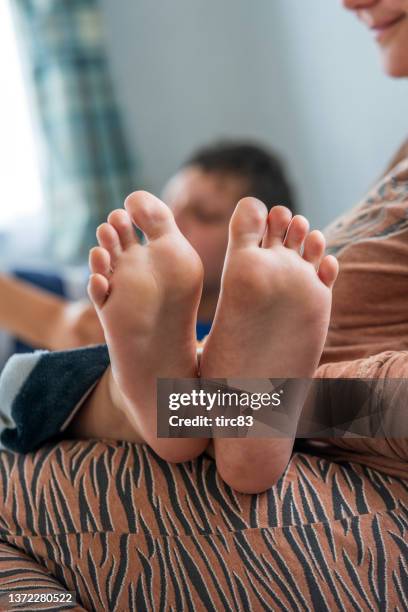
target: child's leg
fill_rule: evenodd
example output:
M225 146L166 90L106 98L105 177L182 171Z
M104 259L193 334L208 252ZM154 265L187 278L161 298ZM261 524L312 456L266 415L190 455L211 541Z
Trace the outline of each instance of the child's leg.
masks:
M197 374L196 351L196 316L202 288L202 265L198 256L179 230L170 209L158 199L144 192L135 192L125 201L126 210L117 210L110 214L108 222L99 227L97 234L100 246L91 251L90 260L92 274L90 279L89 292L103 327L111 360L111 369L101 383L110 388L110 400L124 412L133 429L132 435L149 444L160 456L169 461L184 461L200 454L209 441L200 439L158 439L157 434L157 401L156 384L158 378L194 378ZM138 242L132 223L138 226L146 236L147 244L142 245Z
M331 289L337 274L337 262L331 257L324 257L325 242L321 232L308 233L307 219L297 216L291 221L290 211L283 207L274 207L268 216L265 206L252 198L246 198L239 203L231 221L229 244L223 274L220 297L213 326L205 345L201 362L201 374L203 378L231 377L236 379L283 378L305 378L312 377L320 359L329 323L331 302ZM279 439L214 439L214 450L218 470L226 482L242 492L257 493L273 485L285 469L291 455L301 403L298 411L293 417L293 436ZM299 255L304 243L304 254Z

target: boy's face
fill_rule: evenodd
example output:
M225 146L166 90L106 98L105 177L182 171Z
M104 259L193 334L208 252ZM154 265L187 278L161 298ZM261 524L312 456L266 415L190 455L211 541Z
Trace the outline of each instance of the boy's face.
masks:
M172 210L179 228L201 257L204 268L204 291L218 291L228 239L228 233L229 221L237 203L245 194L246 182L233 175L217 172L203 170L198 167L192 166L183 169L171 179L164 189L163 198Z

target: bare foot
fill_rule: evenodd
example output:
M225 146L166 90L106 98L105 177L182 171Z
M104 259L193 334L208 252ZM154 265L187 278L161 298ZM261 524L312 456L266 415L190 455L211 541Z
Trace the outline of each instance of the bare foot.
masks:
M109 215L108 221L98 228L97 235L100 246L93 249L90 254L91 275L89 285L89 294L94 304L103 327L110 354L114 389L112 394L144 441L163 457L170 461L182 461L201 453L207 443L199 440L169 440L157 438L156 415L156 378L192 378L196 376L196 315L201 295L203 272L199 257L178 229L172 213L164 203L146 192L135 192L125 201L125 209L116 210ZM132 222L144 232L148 244L142 245L137 239Z
M202 378L232 377L237 378L303 378L312 377L318 365L326 337L331 308L331 291L338 272L337 261L332 256L324 257L325 243L323 235L317 231L309 233L308 221L299 215L292 219L289 210L281 206L274 207L268 215L266 207L255 198L245 198L239 202L231 220L229 242L223 273L220 296L213 325L203 351L201 363ZM250 439L215 439L214 444L218 470L223 478L236 489L246 492L257 492L271 486L279 477L287 465L293 445L293 439L268 440Z

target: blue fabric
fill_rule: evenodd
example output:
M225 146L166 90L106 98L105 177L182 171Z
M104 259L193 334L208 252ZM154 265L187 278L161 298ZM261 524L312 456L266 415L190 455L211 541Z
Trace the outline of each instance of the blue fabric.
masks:
M82 349L59 352L43 352L32 370L26 378L20 389L15 390L11 413L13 425L0 431L0 441L5 447L17 452L25 453L34 451L46 441L58 438L62 433L63 426L81 400L96 382L101 378L109 363L109 354L105 345ZM18 369L20 357L16 357L14 367Z
M212 322L207 322L197 321L196 330L197 340L202 340L203 338L209 334L212 324Z

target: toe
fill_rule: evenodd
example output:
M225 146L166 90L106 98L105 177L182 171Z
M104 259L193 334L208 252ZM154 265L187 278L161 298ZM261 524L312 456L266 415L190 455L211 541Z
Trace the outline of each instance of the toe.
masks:
M119 237L120 243L123 249L127 248L138 242L136 234L133 227L132 222L130 218L128 213L123 209L117 209L110 213L108 218L108 222L113 226L117 233Z
M100 274L96 273L91 275L89 280L88 287L88 292L89 296L95 307L100 308L104 305L109 293L109 283L108 279L104 276Z
M307 235L309 228L309 223L307 219L301 215L296 215L292 220L288 227L287 234L285 240L285 246L296 251L300 251Z
M100 246L107 250L110 255L111 259L111 264L114 265L116 261L122 253L122 249L120 241L119 236L116 230L111 224L107 223L102 223L97 229L96 235Z
M271 247L277 244L282 244L286 234L287 230L292 218L292 214L290 210L283 206L274 206L269 212L267 224L267 230L263 240L262 247L267 248Z
M326 245L324 236L319 230L314 230L308 234L305 240L304 247L303 258L307 261L311 263L316 269L318 269L324 253Z
M137 191L128 196L125 202L125 207L130 217L138 228L139 227L148 240L154 240L170 232L178 231L173 214L167 205L151 194L143 191Z
M266 206L258 199L251 197L246 197L239 201L231 218L229 230L229 244L234 247L238 247L255 246L259 245L265 233L268 213Z
M100 274L108 278L111 273L111 260L109 252L105 249L101 247L95 247L90 250L89 257L89 266L92 273L96 274Z
M339 267L337 259L333 255L329 255L324 257L320 265L318 272L319 276L321 280L327 287L332 288L336 280L338 275Z

